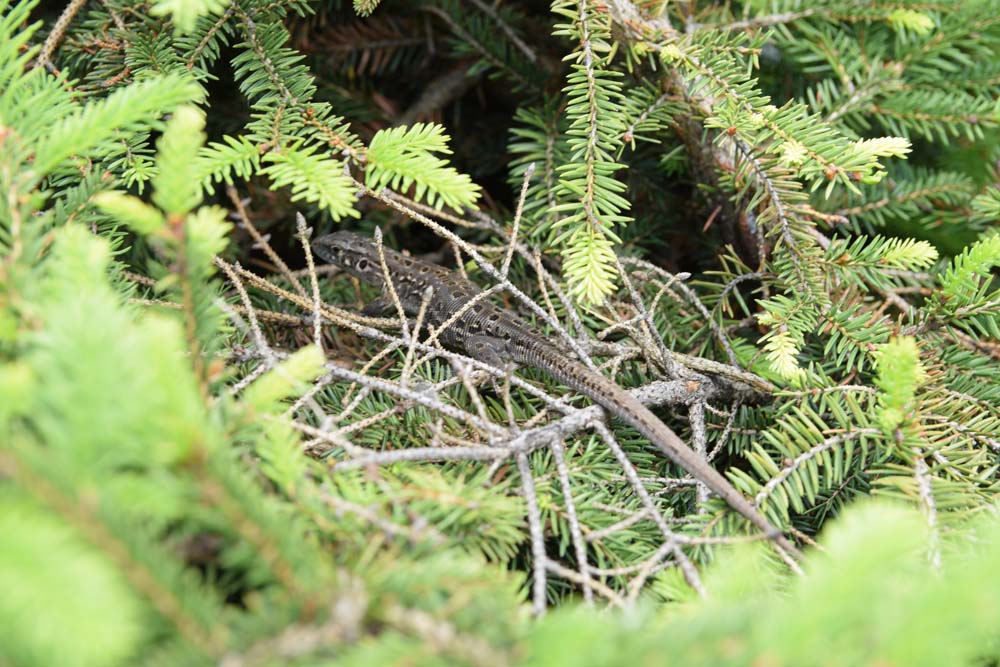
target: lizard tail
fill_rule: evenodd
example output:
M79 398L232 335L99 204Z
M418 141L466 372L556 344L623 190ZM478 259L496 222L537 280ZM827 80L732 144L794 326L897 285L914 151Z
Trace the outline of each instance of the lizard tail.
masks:
M685 470L719 496L734 510L743 516L758 528L782 550L796 559L801 559L801 552L746 499L729 481L683 441L678 435L628 392L605 377L577 363L567 364L566 356L554 348L542 349L536 347L526 354L527 358L517 360L542 369L566 385L580 392L615 416L619 416L659 448L666 457Z

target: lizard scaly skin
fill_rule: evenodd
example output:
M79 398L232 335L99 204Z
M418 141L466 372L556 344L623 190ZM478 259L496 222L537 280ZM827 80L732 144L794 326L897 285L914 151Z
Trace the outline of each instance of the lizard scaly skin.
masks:
M760 529L787 553L798 557L799 551L738 490L630 393L600 374L571 359L510 312L497 307L481 296L483 290L458 274L443 267L412 258L387 248L379 249L373 240L350 232L340 231L315 240L312 245L314 252L323 259L382 289L384 295L364 309L367 315L392 309L392 303L387 294L386 273L404 311L412 316L419 309L429 288L432 292L424 315L427 325L439 330L438 339L446 346L463 351L472 357L501 369L510 361L539 368L631 425L669 458L717 494L732 508Z

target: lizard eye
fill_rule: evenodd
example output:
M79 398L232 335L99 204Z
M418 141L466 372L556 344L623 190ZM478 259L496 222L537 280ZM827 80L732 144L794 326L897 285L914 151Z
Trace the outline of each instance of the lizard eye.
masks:
M367 269L369 263L367 259L362 258L358 262L357 266L358 270L359 270L363 271Z

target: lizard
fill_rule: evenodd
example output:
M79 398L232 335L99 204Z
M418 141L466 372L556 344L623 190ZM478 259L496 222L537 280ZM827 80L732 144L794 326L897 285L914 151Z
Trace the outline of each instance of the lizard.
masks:
M503 368L510 362L540 369L632 426L672 461L705 485L771 539L777 547L795 557L801 557L798 549L753 506L733 485L630 393L603 375L572 359L510 311L500 308L484 298L482 289L456 272L439 265L417 259L378 245L373 239L348 231L340 231L315 239L310 246L317 256L383 291L382 295L363 309L366 316L390 312L396 303L386 283L387 277L405 315L415 315L427 298L424 322L436 331L441 344L496 368Z

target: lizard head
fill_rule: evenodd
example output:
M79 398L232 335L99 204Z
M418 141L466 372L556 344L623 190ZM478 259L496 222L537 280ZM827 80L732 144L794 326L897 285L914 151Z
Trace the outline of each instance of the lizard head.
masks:
M322 259L329 263L340 267L364 281L376 285L381 285L383 278L381 264L376 246L372 239L352 232L344 231L340 231L315 239L311 245L313 252Z

